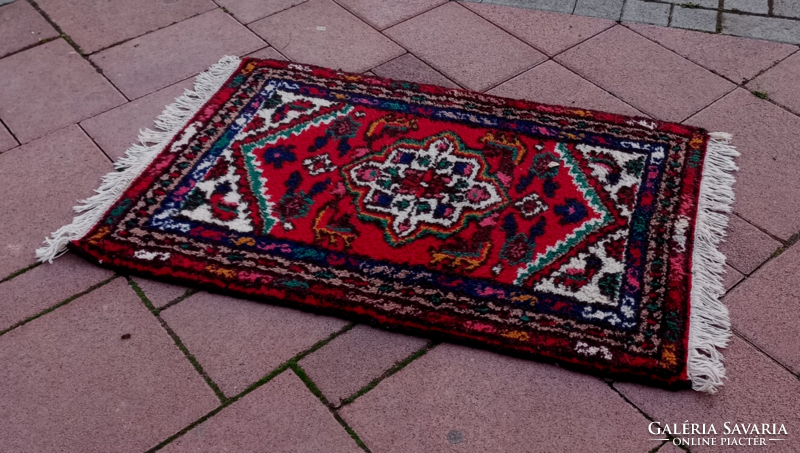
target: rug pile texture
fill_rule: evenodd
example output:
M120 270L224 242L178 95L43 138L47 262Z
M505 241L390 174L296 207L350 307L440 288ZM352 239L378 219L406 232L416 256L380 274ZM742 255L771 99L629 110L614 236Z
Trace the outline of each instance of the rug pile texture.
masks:
M126 272L355 319L380 326L483 347L621 379L714 392L722 383L724 372L720 351L730 337L727 312L720 301L724 257L717 251L733 198L734 151L729 136L683 125L509 99L277 61L226 57L197 79L195 87L170 106L104 180L96 195L84 201L74 222L57 231L37 253L40 260L49 261L68 248L97 263Z

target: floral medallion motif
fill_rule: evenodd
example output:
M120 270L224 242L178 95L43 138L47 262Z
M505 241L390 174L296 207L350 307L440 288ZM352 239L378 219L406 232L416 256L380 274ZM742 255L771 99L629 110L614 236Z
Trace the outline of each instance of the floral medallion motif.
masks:
M352 190L357 193L359 210L362 215L375 218L386 225L387 235L396 243L408 241L427 232L439 235L447 235L460 231L469 217L485 216L504 204L506 199L496 180L485 174L485 164L479 154L469 152L454 133L445 132L422 142L403 140L387 148L383 154L371 157L345 169L345 176Z

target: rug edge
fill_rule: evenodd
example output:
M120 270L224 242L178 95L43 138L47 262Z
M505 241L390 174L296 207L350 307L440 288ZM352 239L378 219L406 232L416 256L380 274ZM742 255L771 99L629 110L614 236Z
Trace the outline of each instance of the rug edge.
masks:
M73 209L77 214L71 223L60 228L46 238L43 245L36 250L36 261L52 263L54 259L66 252L69 243L83 238L97 223L134 181L164 149L240 66L241 58L237 56L224 56L207 70L196 76L192 90L187 90L172 103L167 106L154 122L155 129L140 130L137 141L126 150L125 156L114 162L114 170L103 176L100 187L95 190L96 194L79 202Z
M717 247L725 239L729 216L734 199L733 185L735 181L734 173L738 168L733 160L740 154L732 144L732 134L720 132L710 133L701 177L692 256L692 274L687 365L687 374L694 390L713 394L722 386L725 373L722 353L718 350L727 346L731 336L730 321L728 311L721 299L725 292L723 281L726 257Z

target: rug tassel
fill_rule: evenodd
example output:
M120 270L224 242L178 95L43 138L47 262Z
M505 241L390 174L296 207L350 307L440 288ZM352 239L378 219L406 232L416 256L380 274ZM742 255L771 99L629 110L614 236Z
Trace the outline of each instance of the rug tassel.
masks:
M726 348L731 336L729 315L726 307L722 304L721 299L725 292L722 281L726 257L718 250L719 243L724 239L734 197L733 188L734 178L733 174L737 169L734 160L739 154L731 143L732 135L725 133L711 133L704 165L700 191L693 255L690 323L687 371L694 390L710 393L715 393L723 383L725 372L722 355L718 348Z
M79 215L75 216L72 223L55 231L36 252L37 262L49 262L66 252L68 244L85 236L95 225L135 179L146 169L153 160L221 86L239 66L241 59L234 56L225 56L208 70L198 75L195 80L194 91L187 90L162 112L155 122L155 130L147 129L140 131L138 141L127 150L126 156L114 163L115 171L103 176L101 185L93 196L80 202L74 209Z

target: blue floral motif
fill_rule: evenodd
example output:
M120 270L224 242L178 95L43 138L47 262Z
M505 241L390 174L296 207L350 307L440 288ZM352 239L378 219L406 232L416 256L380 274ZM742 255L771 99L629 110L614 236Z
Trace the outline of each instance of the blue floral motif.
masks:
M290 162L295 162L297 158L292 150L296 147L292 145L281 145L268 148L263 152L263 158L265 163L272 164L275 169L282 169L283 163Z

